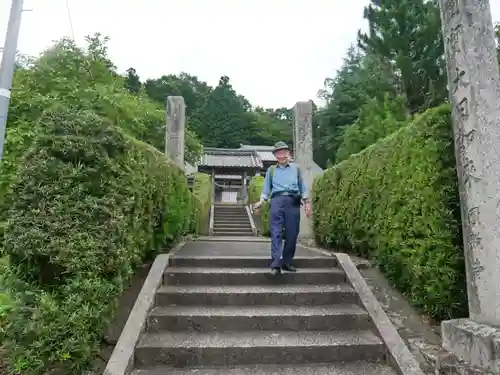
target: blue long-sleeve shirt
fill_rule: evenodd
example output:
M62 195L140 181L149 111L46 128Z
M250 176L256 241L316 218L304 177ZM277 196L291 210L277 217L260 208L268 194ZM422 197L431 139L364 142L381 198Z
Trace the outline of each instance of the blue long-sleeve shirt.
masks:
M309 199L307 188L304 183L302 175L299 176L298 170L298 166L292 163L290 163L283 166L278 164L275 168L274 174L272 178L272 188L271 185L271 179L270 172L271 168L268 168L265 178L261 199L267 200L277 193L284 192L300 192L303 199Z

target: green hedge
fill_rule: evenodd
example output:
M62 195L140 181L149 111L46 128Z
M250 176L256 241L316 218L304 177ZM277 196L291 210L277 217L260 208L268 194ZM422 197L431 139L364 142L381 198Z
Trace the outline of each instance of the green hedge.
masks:
M248 188L248 198L250 203L254 203L259 201L261 195L264 182L265 178L262 176L254 176L250 181ZM269 205L266 201L262 207L258 216L257 220L259 233L264 236L270 236L270 224L269 209Z
M212 203L213 189L211 176L203 173L196 173L194 176L194 181L192 190L194 201L193 219L192 220L193 225L192 232L199 234L207 234L211 207Z
M414 305L432 317L445 318L460 316L466 313L465 281L457 183L449 107L443 106L428 111L404 128L326 171L324 175L316 180L313 191L314 225L317 241L323 245L374 259L383 271L396 286L413 301Z
M184 173L154 148L126 135L101 117L89 111L79 111L60 108L48 112L37 121L37 135L20 168L18 181L13 187L13 201L4 237L4 252L9 258L7 281L14 302L5 331L5 344L12 370L23 375L54 374L77 374L89 366L96 353L103 332L108 326L118 299L137 265L141 264L146 256L150 256L172 243L189 230L193 204Z
M6 268L8 263L6 258L0 257L0 354L1 350L2 344L4 340L5 331L5 327L7 326L9 311L12 305L12 302L9 294L6 288L6 284L4 279L4 275L6 272ZM2 361L0 358L0 370L2 367Z

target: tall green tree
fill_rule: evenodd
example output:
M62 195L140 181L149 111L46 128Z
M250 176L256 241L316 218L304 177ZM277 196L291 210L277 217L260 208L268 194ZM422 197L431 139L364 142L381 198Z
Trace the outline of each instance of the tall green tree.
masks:
M256 108L254 111L250 102L242 95L236 92L231 85L227 76L222 76L218 85L215 89L195 76L186 73L181 73L177 75L164 75L157 79L150 79L145 82L144 86L146 94L153 100L163 105L168 95L178 95L183 96L186 103L186 114L188 118L188 122L199 137L205 146L226 147L239 147L239 143L262 144L272 144L279 140L291 141L291 111L285 108L271 109Z
M412 112L418 112L443 102L447 96L444 53L441 29L439 9L435 0L371 0L371 4L365 8L364 15L369 25L369 33L359 32L358 37L359 45L363 50L381 57L390 62L397 77L408 109Z
M324 89L319 91L318 96L326 102L326 106L317 112L317 125L314 130L315 154L315 161L323 167L336 163L335 157L342 140L344 129L355 122L363 105L373 98L383 100L386 94L394 98L398 92L395 83L396 79L392 71L392 66L381 57L371 53L367 54L352 46L348 50L342 66L337 72L336 78L326 78Z
M248 114L251 116L253 130L247 142L254 145L272 145L279 141L283 141L291 145L293 141L292 132L292 123L291 110L284 108L275 109L269 108L265 109L261 107L258 107Z
M203 105L207 96L212 92L212 88L205 82L199 80L198 77L183 72L178 75L163 75L162 77L155 79L147 79L144 85L145 91L150 98L164 107L167 96L181 96L184 98L186 105L186 115L189 117Z
M134 68L130 68L125 72L127 73L125 79L125 87L130 93L137 94L141 91L142 84L138 75L135 69Z
M351 125L345 128L342 138L342 142L339 147L335 159L337 163L346 159L350 156L359 152L402 127L408 124L408 117L404 101L401 97L390 98L387 94L383 101L375 98L371 99L361 107L358 119Z
M222 75L216 88L207 95L201 106L193 114L191 118L192 129L198 134L204 146L210 147L233 148L239 147L240 143L245 143L250 139L253 129L253 123L248 111L250 104L243 96L237 94L230 83L230 78Z

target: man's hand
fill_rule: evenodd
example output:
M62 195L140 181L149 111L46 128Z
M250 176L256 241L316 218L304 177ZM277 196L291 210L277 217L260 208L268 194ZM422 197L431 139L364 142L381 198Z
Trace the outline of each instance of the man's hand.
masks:
M310 218L311 214L311 205L309 201L305 201L304 203L304 207L307 219L308 218Z
M265 202L262 199L257 202L253 204L253 209L255 212L259 212L260 208L261 208L263 203Z

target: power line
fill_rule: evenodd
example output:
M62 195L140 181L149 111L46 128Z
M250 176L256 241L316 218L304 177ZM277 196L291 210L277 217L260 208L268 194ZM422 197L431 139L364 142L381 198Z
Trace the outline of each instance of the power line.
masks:
M69 0L66 0L66 7L69 21L71 33L72 39L75 40L75 36L74 31L72 19L71 12L69 4Z

